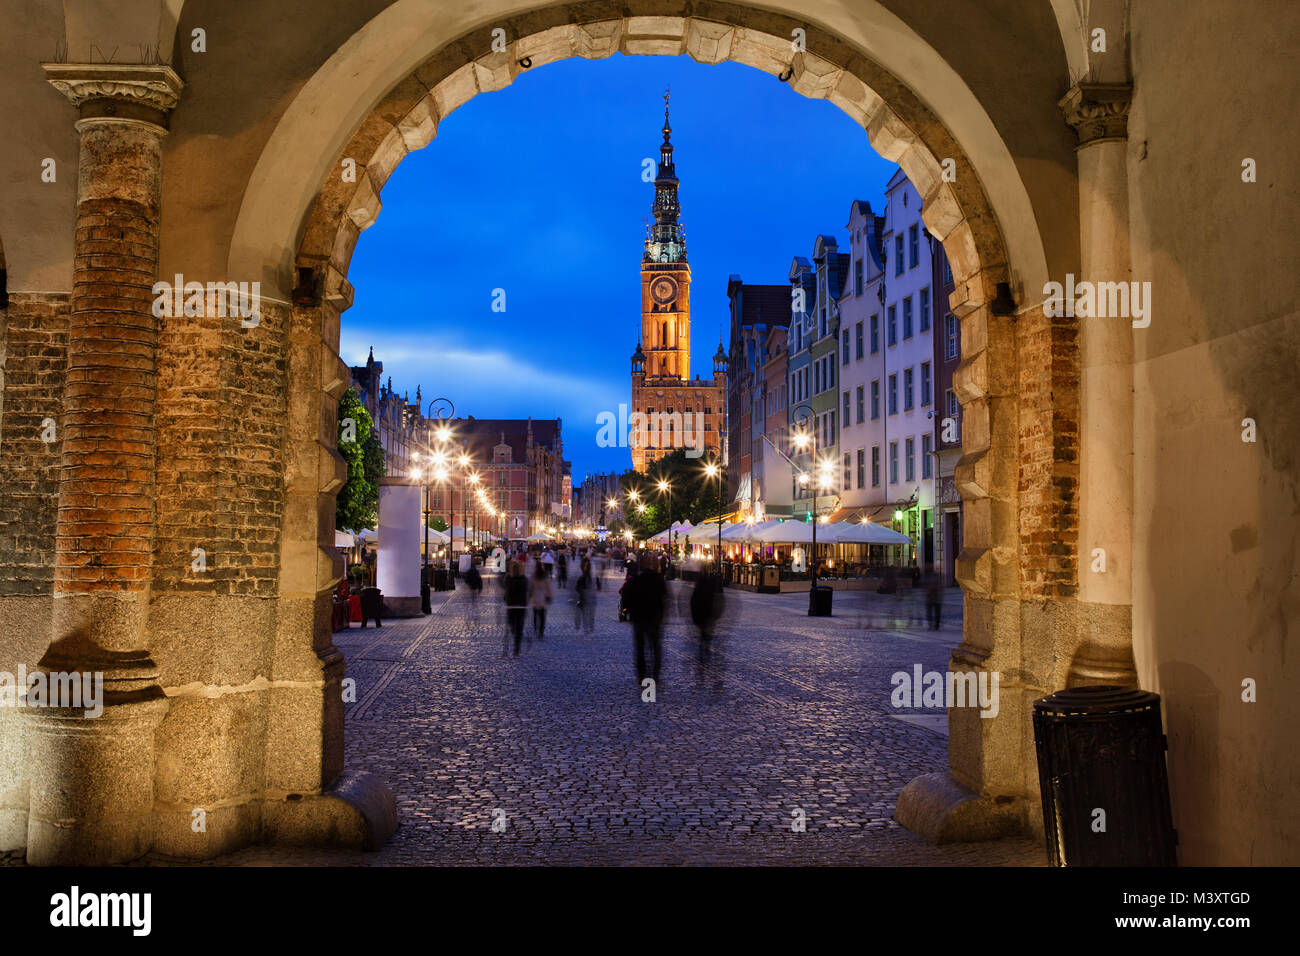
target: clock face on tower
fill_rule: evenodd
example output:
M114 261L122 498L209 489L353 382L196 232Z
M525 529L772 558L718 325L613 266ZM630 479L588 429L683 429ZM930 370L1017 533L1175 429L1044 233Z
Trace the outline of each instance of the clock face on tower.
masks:
M676 298L678 291L678 283L670 276L660 276L653 280L650 287L651 298L657 303L662 304L670 303Z

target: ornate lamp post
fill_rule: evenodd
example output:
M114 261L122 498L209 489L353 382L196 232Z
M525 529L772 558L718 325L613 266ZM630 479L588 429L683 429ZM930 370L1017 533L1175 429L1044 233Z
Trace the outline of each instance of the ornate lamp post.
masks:
M812 425L812 414L809 406L803 405L796 408L796 420L802 429L794 438L795 445L802 451L808 449L813 463L812 490L812 542L810 574L810 614L817 583L817 566L816 533L818 520L817 509L817 489L826 482L825 469L817 461L816 429ZM805 471L800 477L800 484L809 484L810 477Z

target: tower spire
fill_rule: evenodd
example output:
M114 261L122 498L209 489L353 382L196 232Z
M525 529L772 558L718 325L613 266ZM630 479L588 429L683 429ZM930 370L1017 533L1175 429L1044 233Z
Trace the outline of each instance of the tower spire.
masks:
M655 262L674 262L687 260L683 228L679 222L680 208L678 197L679 181L676 176L674 161L674 148L671 142L670 109L670 89L666 88L664 95L665 114L660 155L655 183L655 197L652 210L654 224L649 231L645 246L645 260Z

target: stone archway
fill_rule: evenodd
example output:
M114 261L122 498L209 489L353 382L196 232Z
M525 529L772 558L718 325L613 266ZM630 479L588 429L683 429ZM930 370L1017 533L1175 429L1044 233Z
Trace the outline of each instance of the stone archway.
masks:
M954 383L963 407L964 454L955 474L968 516L958 575L966 594L965 638L953 657L953 668L1001 673L1001 720L982 721L975 710L950 711L950 774L916 780L900 802L899 819L934 839L986 838L1042 824L1035 819L1037 781L1029 713L1030 701L1064 684L1075 647L1059 630L1068 618L1077 578L1077 327L1071 319L1047 319L1037 301L1017 306L1009 291L1035 288L1045 271L1044 253L1033 223L1015 222L1017 255L1012 254L1003 224L1017 211L995 208L974 165L946 125L904 83L832 35L809 29L806 51L794 51L789 38L802 21L728 4L709 4L707 17L626 16L577 22L572 8L544 10L500 25L511 39L504 52L493 52L489 27L467 34L433 54L380 100L337 153L304 219L293 262L296 279L290 328L290 407L316 413L294 424L289 458L305 464L288 482L286 515L328 515L341 473L332 441L336 400L347 378L336 353L342 312L352 304L347 270L360 233L377 219L382 186L405 155L433 141L439 121L478 93L503 89L521 72L572 56L595 58L621 53L686 54L703 63L741 62L779 77L805 96L830 99L862 125L877 152L901 165L924 199L922 218L948 254L957 283L951 307L962 323L963 361ZM286 522L282 530L282 592L292 579L295 595L323 597L339 570L328 568L318 544L332 528ZM336 172L348 159L356 164L355 183ZM956 182L944 181L940 160L952 159ZM243 249L237 225L231 260Z

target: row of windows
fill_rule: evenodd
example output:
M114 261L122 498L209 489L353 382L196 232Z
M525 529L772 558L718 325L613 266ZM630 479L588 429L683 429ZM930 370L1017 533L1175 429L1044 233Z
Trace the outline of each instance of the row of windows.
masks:
M931 391L932 387L931 363L925 362L920 364L920 406L930 405L932 401ZM914 409L914 367L909 367L903 371L903 411ZM888 413L892 415L898 413L898 375L895 373L888 376ZM871 420L879 419L880 409L880 382L878 378L871 381ZM862 424L864 420L864 386L857 386L855 399L853 406L856 411L856 424ZM842 405L845 425L850 422L850 392L846 389L842 394Z
M959 321L950 314L945 317L945 356L953 360L959 356ZM913 308L912 296L907 296L902 300L902 340L910 339L914 335ZM924 333L930 330L930 291L928 287L919 292L919 332ZM897 345L899 340L896 305L889 305L886 311L886 332L889 346ZM874 313L869 319L870 337L870 352L873 356L879 352L880 340L879 315ZM863 322L855 324L853 357L859 361L864 358L864 333ZM841 340L841 364L847 366L850 361L850 342L849 331L844 329Z
M930 479L933 474L933 436L924 433L921 437L921 451L920 462L922 479ZM905 482L916 481L916 437L907 437L903 445ZM889 484L899 484L899 442L889 442ZM857 489L866 489L866 450L860 447L856 452L856 469ZM853 490L854 459L850 452L845 452L843 458L843 491ZM871 449L871 487L880 487L880 445L874 445Z

